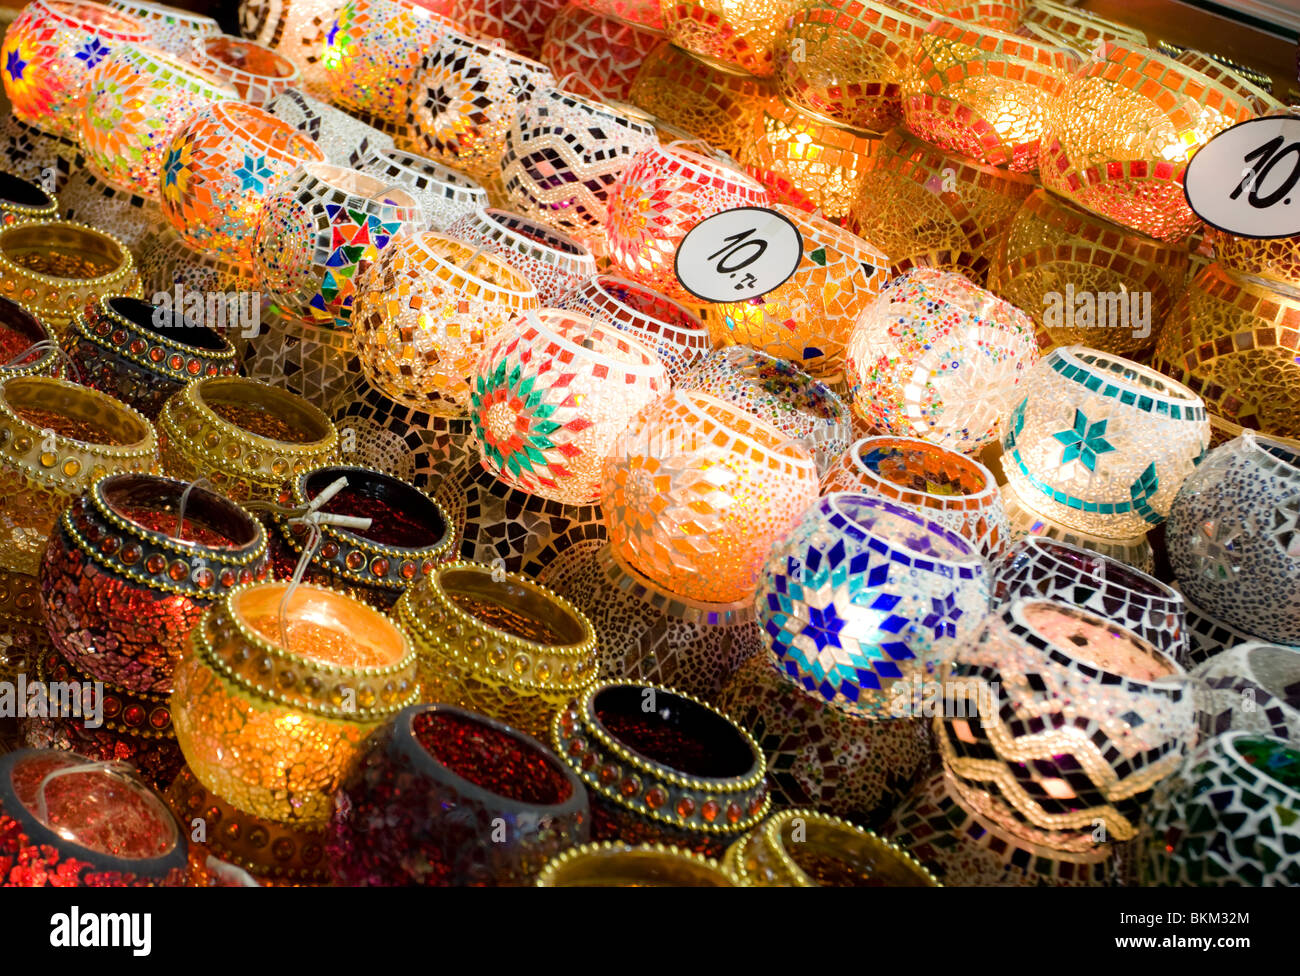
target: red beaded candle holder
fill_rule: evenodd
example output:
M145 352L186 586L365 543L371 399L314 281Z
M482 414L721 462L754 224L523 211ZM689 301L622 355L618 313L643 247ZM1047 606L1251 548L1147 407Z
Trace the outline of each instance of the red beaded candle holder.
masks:
M90 170L111 183L152 200L159 199L160 181L170 175L164 171L164 158L173 137L192 113L221 100L235 100L238 96L235 88L222 78L156 49L127 45L105 60L86 81L85 110L79 134Z
M299 475L281 493L279 504L299 513L338 478L347 478L347 485L318 509L322 512L372 520L368 529L350 529L322 523L321 537L302 579L344 591L380 610L389 610L412 583L432 572L437 564L452 558L453 527L436 501L416 488L382 472L348 466L328 466ZM309 528L286 513L276 513L272 553L276 577L291 579L308 543Z
M134 473L103 478L64 512L51 536L41 566L42 606L53 646L80 672L133 693L165 694L171 691L173 669L180 658L190 632L208 607L237 585L269 577L266 533L250 514L214 492L171 479Z
M0 297L0 382L11 376L27 375L61 376L63 368L58 341L52 329L21 305L7 298Z
M184 834L165 805L133 772L119 767L87 766L85 757L50 751L25 750L0 757L0 879L6 887L179 887L186 884L188 845Z
M566 82L573 91L599 99L626 101L638 71L645 58L663 39L663 32L583 9L576 4L570 4L550 23L542 43L540 57L556 78L572 78Z
M596 684L555 717L551 731L552 746L588 787L592 808L592 837L598 840L622 839L637 843L664 842L710 856L719 856L727 846L763 819L771 806L764 756L752 738L726 715L681 692L659 686L617 682Z
M216 35L198 40L189 58L193 63L213 76L222 79L236 91L240 100L251 105L261 106L288 89L300 87L301 79L298 67L289 59L262 45L224 35Z
M59 203L55 197L40 186L11 173L0 171L0 227L8 227L34 220L59 219Z
M215 20L204 15L172 6L152 3L147 0L108 0L107 6L130 15L143 23L150 33L148 44L184 59L193 52L196 41L221 33L221 28Z
M125 46L149 43L153 30L137 18L89 0L31 0L6 30L0 56L4 63L0 76L15 116L44 132L71 139L77 139L87 79L101 62Z
M743 173L712 158L680 148L654 146L639 152L619 177L609 194L607 210L608 253L611 263L636 280L675 299L689 301L693 298L678 281L674 269L675 252L688 232L705 219L723 211L739 207L768 207L770 198L763 186Z
M756 76L769 76L774 72L773 51L778 33L793 5L786 0L680 0L662 0L661 9L668 38L674 44L704 59L730 67L738 67Z
M447 236L493 252L531 282L543 306L549 306L577 285L596 273L596 262L591 252L581 243L541 222L499 209L481 209L465 214L449 225Z

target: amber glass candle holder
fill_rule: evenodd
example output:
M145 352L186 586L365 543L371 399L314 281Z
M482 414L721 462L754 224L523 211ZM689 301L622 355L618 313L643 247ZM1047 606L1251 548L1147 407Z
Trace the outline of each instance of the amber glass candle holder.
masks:
M451 223L465 214L489 206L489 197L486 190L468 176L430 159L398 149L383 148L375 150L357 167L390 185L401 187L413 196L419 204L426 228L443 233Z
M1241 79L1229 85L1146 47L1122 41L1103 41L1052 106L1041 144L1040 175L1045 188L1103 217L1170 244L1183 240L1200 223L1186 199L1183 183L1186 166L1196 151L1220 131L1273 109L1277 104L1270 96Z
M106 474L131 471L156 472L158 463L157 442L152 425L138 412L101 392L54 378L14 376L0 382L0 495L9 499L4 537L0 552L4 568L34 575L44 546L63 507Z
M266 535L260 524L246 511L212 491L153 475L119 474L102 479L64 511L51 535L41 566L42 606L53 645L78 671L133 693L166 694L172 690L172 674L189 634L207 608L235 586L269 577Z
M304 89L325 98L328 92L322 60L326 35L335 21L340 4L339 0L241 0L238 11L240 32L247 39L269 47L286 56L298 66Z
M1039 31L1057 38L1059 43L1072 47L1083 57L1088 56L1098 43L1105 40L1118 40L1140 45L1146 44L1146 34L1142 31L1099 16L1090 11L1047 0L1032 0L1024 11L1018 31L1024 33Z
M7 887L179 887L185 885L188 842L166 805L128 768L121 764L89 765L85 757L49 750L23 750L0 757L0 862L4 865L0 878Z
M755 741L726 715L683 693L656 685L617 682L595 684L555 717L551 731L552 746L588 787L592 808L593 839L669 843L709 856L720 856L730 844L762 820L772 803L765 779L766 763Z
M895 275L922 264L960 271L980 282L1016 213L1037 185L1028 175L984 165L933 147L901 128L892 130L882 141L871 168L862 177L859 192L850 209L848 227L888 255Z
M591 843L571 849L552 860L538 877L537 886L545 887L735 887L735 879L714 860L683 849L662 844L635 845L611 841Z
M292 61L269 48L251 41L220 34L202 38L197 41L189 58L195 65L233 87L242 102L256 106L263 105L282 92L301 85L300 71Z
M590 622L572 604L524 576L473 563L459 562L439 566L404 593L392 614L417 649L422 697L468 708L530 734L545 735L555 714L596 679L596 638Z
M388 474L353 466L327 466L302 474L282 493L281 504L299 512L339 478L347 478L347 485L318 510L322 512L372 520L369 529L351 529L325 523L320 526L322 540L302 577L308 581L339 589L381 610L389 610L404 591L450 556L454 529L438 504L428 495ZM307 546L308 526L291 521L291 516L277 513L273 563L277 578L291 578Z
M188 481L202 476L220 492L237 501L272 501L285 481L312 468L338 461L339 436L331 421L317 408L294 394L250 380L236 377L218 377L193 382L166 402L158 418L163 467L167 474Z
M404 234L387 247L360 282L353 327L364 376L374 386L405 405L445 416L462 416L470 407L471 381L478 359L500 329L527 311L541 307L536 292L529 280L494 253L436 233Z
M221 28L215 20L205 15L167 5L153 3L148 0L108 0L107 6L130 15L143 23L150 34L148 44L183 58L191 56L196 41L212 35L221 34Z
M566 82L574 92L597 99L616 101L627 101L633 83L644 59L664 39L661 31L585 9L576 3L570 3L551 23L544 36L539 57L558 79L573 76Z
M590 814L586 790L576 775L539 741L490 718L444 704L411 706L368 742L366 752L341 788L342 802L333 820L330 853L335 880L346 885L513 886L529 884L553 856L589 838Z
M1290 237L1265 239L1242 237L1215 230L1210 231L1215 262L1234 276L1251 278L1266 286L1276 284L1289 291L1300 293L1300 235Z
M50 328L25 307L7 298L0 298L0 382L11 376L26 375L60 376L64 368L57 337Z
M729 848L723 862L741 887L929 887L940 886L934 876L907 852L870 831L857 827L839 818L808 809L792 809L775 814Z
M1234 275L1214 263L1196 275L1160 330L1153 358L1156 368L1202 396L1214 420L1255 429L1272 436L1292 437L1300 427L1300 365L1296 359L1300 344L1300 294Z
M143 297L141 283L134 259L129 250L114 237L79 223L58 221L37 221L0 231L0 295L28 308L60 336L65 332L76 310L103 297L115 295Z
M150 27L131 15L88 0L31 0L6 30L0 57L5 65L0 75L15 116L44 132L67 138L78 138L85 84L97 65L124 47L148 43L153 33Z
M176 669L171 704L177 738L189 767L202 784L244 811L281 822L317 822L327 819L333 807L333 793L361 752L364 738L416 699L415 655L404 635L382 613L339 592L303 583L285 598L291 584L280 582L242 586L222 598L191 633L190 647Z
M661 8L665 29L672 43L704 59L729 68L739 68L753 75L763 77L772 75L774 70L773 53L778 33L793 4L786 0L662 0Z
M543 306L552 306L559 298L596 273L595 258L586 246L540 221L494 208L485 208L466 213L448 226L447 236L493 252L531 282Z
M0 227L8 227L36 220L57 220L59 216L59 205L56 198L40 186L8 172L0 172Z

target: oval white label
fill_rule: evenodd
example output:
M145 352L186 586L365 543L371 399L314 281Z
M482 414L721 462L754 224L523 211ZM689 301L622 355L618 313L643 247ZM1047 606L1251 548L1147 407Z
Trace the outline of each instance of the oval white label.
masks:
M1280 115L1254 119L1234 126L1216 135L1194 155L1187 169L1184 184L1186 198L1193 211L1209 225L1240 237L1275 238L1300 235L1300 116Z
M762 208L742 207L721 212L702 221L688 232L675 253L675 274L684 288L703 301L717 303L744 301L761 296L783 284L797 269L803 254L803 240L795 224L777 211Z

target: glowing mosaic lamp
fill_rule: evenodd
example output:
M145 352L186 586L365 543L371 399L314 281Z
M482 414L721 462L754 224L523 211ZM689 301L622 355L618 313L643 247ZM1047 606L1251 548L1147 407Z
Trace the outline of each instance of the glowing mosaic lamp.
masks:
M662 0L661 7L666 32L673 44L702 58L729 67L736 67L758 76L771 76L774 70L773 55L777 35L794 4L785 0Z
M886 500L853 493L832 493L804 512L798 527L773 548L761 575L755 606L772 655L778 667L813 695L859 718L883 719L909 714L898 702L910 703L912 684L933 680L958 647L975 633L989 605L989 585L982 556L962 537Z
M618 178L608 197L607 245L610 262L628 276L675 299L689 301L693 298L678 282L674 268L675 251L690 230L701 221L722 211L740 207L766 207L770 203L768 193L759 183L738 170L702 154L671 146L656 146L640 151Z
M332 101L338 107L371 116L396 125L405 119L409 91L423 55L453 23L418 0L345 0L326 35L322 62Z
M455 220L465 214L489 205L488 193L474 180L433 160L399 149L387 148L373 151L357 168L376 177L387 184L403 188L418 201L427 229L442 232Z
M596 273L595 257L583 244L539 221L496 208L485 208L463 214L448 226L447 236L494 253L531 282L542 304L548 306Z
M1112 540L1139 537L1167 517L1177 491L1209 447L1209 425L1204 404L1191 390L1137 363L1077 345L1053 350L1026 379L1019 403L1002 418L1003 468L1009 488L1024 506L1068 527Z
M1186 385L1203 398L1216 425L1241 425L1277 437L1292 437L1300 427L1300 365L1296 358L1300 343L1300 296L1282 287L1232 275L1223 267L1213 263L1195 276L1160 330L1152 362L1161 372Z
M643 61L629 91L628 100L664 123L680 129L735 157L752 136L753 123L772 94L770 83L739 69L703 60L693 54L665 41L649 52Z
M1172 570L1186 596L1215 619L1260 638L1288 645L1300 645L1300 464L1300 452L1290 443L1249 432L1212 451L1183 483L1170 509L1165 535Z
M1124 41L1103 41L1054 103L1040 145L1040 174L1044 187L1105 218L1161 240L1178 243L1200 223L1185 197L1183 181L1187 164L1198 149L1219 132L1279 106L1270 96L1239 78L1227 84L1150 49Z
M325 154L327 161L340 167L349 168L358 166L374 152L394 148L393 138L375 128L296 89L290 89L273 98L264 106L267 111L288 122L314 140Z
M276 184L260 211L252 253L262 287L281 308L310 323L337 328L347 328L357 293L357 278L364 264L372 263L397 233L419 220L419 206L413 197L401 188L388 186L371 176L325 163L307 162Z
M637 152L657 144L654 127L631 108L608 106L557 88L539 92L520 109L506 134L500 172L511 207L518 213L543 222L580 240L593 254L604 254L607 201L612 185Z
M605 16L619 19L632 24L641 25L654 30L662 31L664 26L663 17L659 0L572 0L571 7L588 10Z
M1049 0L1033 0L1024 11L1019 30L1023 31L1034 28L1047 31L1058 36L1061 42L1073 47L1086 57L1102 40L1120 40L1141 45L1145 43L1146 35L1140 30L1109 20L1089 11Z
M167 5L153 3L148 0L108 0L107 6L136 18L146 26L150 33L149 44L182 58L189 57L194 50L195 41L221 33L221 26L209 16Z
M902 104L907 127L918 136L946 150L985 164L1029 172L1037 168L1039 145L1052 103L1061 95L1078 63L1074 52L1035 39L966 25L955 20L937 19L918 40L904 81Z
M31 0L7 28L0 51L0 78L16 117L43 132L78 140L86 81L95 68L124 46L149 43L152 33L150 27L133 16L88 0Z
M528 313L498 333L495 344L486 350L477 366L472 388L470 414L484 467L513 487L567 505L593 504L600 500L602 464L635 416L669 389L667 372L654 353L628 334L579 313L545 309Z
M194 64L233 87L242 101L260 106L286 90L299 87L301 82L299 68L287 58L268 48L250 41L223 35L200 38L189 58Z
M555 80L545 65L448 29L426 53L416 73L409 96L406 118L406 139L412 149L467 174L487 186L498 180L505 137L517 111L535 92L555 85Z
M1125 842L1136 835L1140 815L1157 783L1177 771L1195 738L1195 711L1191 688L1182 669L1170 658L1128 630L1097 615L1053 601L1031 597L1018 600L989 615L977 637L959 647L948 680L969 708L934 720L941 755L964 804L1022 836L1049 845L1086 850L1107 838ZM1093 830L1099 820L1105 834Z
M999 421L1011 406L1018 387L1038 358L1032 322L1024 313L957 273L919 268L889 282L875 302L861 314L847 345L846 365L852 388L854 410L876 431L919 438L965 453L976 453L997 437Z
M158 199L163 159L170 141L192 113L219 101L237 99L237 92L228 82L194 65L147 46L124 45L104 60L85 81L85 110L81 120L80 139L90 169L111 183L152 200Z
M163 154L159 197L162 212L187 246L244 264L251 263L263 205L276 183L304 162L324 162L324 154L311 139L286 122L252 105L232 101L215 103L192 114L175 135Z
M400 403L441 416L456 417L469 412L472 380L478 360L498 332L525 312L541 307L532 283L498 256L445 236L430 232L402 235L383 251L361 282L352 326L364 375L370 383Z
M597 99L626 101L644 58L664 39L662 32L585 9L576 3L570 3L550 24L543 39L539 57L557 78L565 78L572 91Z
M704 394L672 392L642 412L631 425L626 438L609 458L604 469L602 506L611 545L622 558L674 594L711 603L733 603L753 594L761 567L773 542L787 534L817 495L816 465L808 451L744 409Z
M1012 533L994 475L978 460L923 440L888 436L862 438L845 451L822 480L823 493L854 492L883 498L967 539L987 561L996 562L1012 543Z
M240 32L245 38L273 49L287 57L298 66L305 89L318 97L328 97L328 92L322 60L326 34L336 19L342 0L241 0L238 11Z
M1156 341L1154 329L1164 322L1185 285L1188 266L1187 250L1162 243L1112 223L1043 190L1034 191L1016 215L989 270L988 288L1026 311L1049 341L1061 344L1077 343L1125 356L1144 350Z
M694 363L711 347L709 333L696 315L689 309L645 286L624 278L601 274L590 277L556 302L556 307L585 314L604 325L612 326L630 334L656 353L674 383L680 380Z
M781 94L794 104L853 127L873 132L885 132L902 121L902 84L913 47L932 19L926 15L907 12L883 0L834 0L800 6L793 11L777 39L775 53L776 75Z
M747 302L725 303L707 307L707 322L715 343L747 345L792 362L821 379L832 383L841 379L845 346L860 314L878 295L890 276L888 256L871 244L826 220L779 203L774 208L792 221L803 240L803 255L793 275L776 288Z
M1284 238L1265 239L1242 237L1215 230L1210 230L1215 262L1238 278L1247 277L1267 284L1276 282L1294 291L1300 291L1300 235Z
M340 592L307 584L266 582L240 587L223 597L191 632L189 648L176 668L171 706L177 739L191 771L206 787L247 813L282 822L320 822L330 817L334 792L360 753L364 738L417 698L415 654L403 633L382 613Z
M444 6L446 15L463 27L466 33L474 37L531 57L537 57L546 30L566 5L566 0L438 0Z

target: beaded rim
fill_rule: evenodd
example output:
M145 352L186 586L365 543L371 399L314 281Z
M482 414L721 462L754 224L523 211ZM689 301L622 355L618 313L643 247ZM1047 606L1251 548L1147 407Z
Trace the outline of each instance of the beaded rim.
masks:
M915 497L924 507L945 510L971 511L970 500L978 500L980 509L1000 498L999 486L991 471L976 458L968 456L919 438L889 435L863 437L853 443L843 457L844 461L872 492L910 504ZM982 482L982 487L976 491L954 495L932 492L902 485L883 476L864 462L864 456L871 451L883 448L894 448L940 457L947 463L958 466L977 475ZM853 488L845 487L838 490L853 491Z
M59 206L56 197L37 184L7 171L0 171L0 212L41 219L58 219ZM21 194L27 194L32 202L21 202L17 197Z
M710 877L717 882L714 887L735 887L734 880L718 861L685 849L661 843L634 845L619 841L601 841L584 844L565 850L550 860L539 875L536 882L536 887L581 887L589 885L581 883L573 885L563 883L565 872L581 869L588 861L594 865L601 865L615 859L620 863L628 863L635 859L652 858L683 867L688 866L696 877ZM596 877L601 876L598 871L591 873Z
M213 363L222 373L234 373L238 367L235 348L228 339L211 329L200 327L217 341L217 348L189 345L172 338L161 331L149 330L119 311L123 302L136 302L154 309L159 307L128 296L103 297L75 313L72 320L72 328L78 336L110 352L124 357L149 371L163 373L186 384L199 376L188 370L186 361L177 362L178 356L187 357L189 362L201 366ZM152 348L136 353L129 348L133 339L141 340L161 352L158 360L151 359ZM126 336L120 344L112 341L112 332L125 330ZM103 321L106 325L102 332L96 328L95 321ZM161 354L170 349L174 354L164 360ZM194 327L193 323L182 317L183 326Z
M37 677L48 686L50 680L63 680L69 677L84 686L102 686L103 692L100 699L104 713L103 728L112 732L148 740L175 740L168 693L156 693L130 690L118 685L92 678L85 672L77 668L57 651L52 648L42 654L36 655L35 666ZM141 722L133 725L126 721L126 716L132 707L139 707L142 713Z
M229 430L239 439L245 440L281 454L294 455L309 455L332 450L338 445L338 433L325 413L304 398L264 383L238 376L197 379L191 382L168 402L173 405L180 397L212 426ZM237 398L251 402L278 401L290 403L307 414L317 425L321 436L306 442L290 442L280 441L248 431L220 416L207 402L205 394L230 387L243 388L247 395ZM178 435L188 441L178 430Z
M50 346L34 360L23 364L0 364L0 382L11 376L53 375L60 361L57 337L47 324L26 307L10 299L0 296L0 328L21 334L33 344L48 342Z
M136 272L135 263L128 248L114 235L74 221L35 221L0 230L0 277L8 278L29 279L45 285L60 286L74 281L83 287L95 286L106 289ZM25 240L28 234L42 239L44 249L53 251L72 244L78 236L103 250L115 249L119 258L116 267L104 274L92 277L77 277L71 278L49 275L15 264L6 253L6 247L14 240ZM49 234L56 235L52 242Z
M1205 407L1202 400L1187 386L1149 367L1117 355L1078 344L1054 348L1043 362L1060 361L1091 377L1096 377L1139 396L1183 408ZM1080 385L1086 385L1086 379L1075 376L1070 381Z

